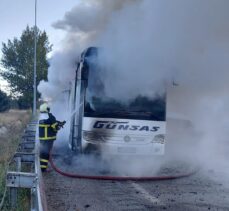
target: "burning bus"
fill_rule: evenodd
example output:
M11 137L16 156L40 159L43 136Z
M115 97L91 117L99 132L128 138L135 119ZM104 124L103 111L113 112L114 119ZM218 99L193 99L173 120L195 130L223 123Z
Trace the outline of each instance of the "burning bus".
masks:
M70 100L71 119L70 128L69 147L74 151L81 153L95 152L112 154L113 155L125 154L144 155L163 155L165 147L166 119L166 99L165 95L155 97L153 100L140 95L126 103L120 101L111 97L107 97L104 91L103 71L107 71L98 64L98 56L101 49L94 47L89 47L81 55L77 64L76 77L71 83Z

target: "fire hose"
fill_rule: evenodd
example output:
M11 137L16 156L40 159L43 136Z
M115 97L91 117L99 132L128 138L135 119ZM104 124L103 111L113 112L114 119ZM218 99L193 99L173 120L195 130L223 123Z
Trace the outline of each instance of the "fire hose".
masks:
M74 173L66 172L60 169L55 165L52 157L52 153L51 152L50 159L50 163L53 169L58 173L64 176L74 178L86 179L101 180L109 180L124 181L128 180L139 181L148 181L165 180L169 180L181 178L188 177L196 173L199 169L197 167L196 169L186 173L174 175L164 176L166 175L160 176L145 176L141 177L129 176L121 176L95 175L87 175Z

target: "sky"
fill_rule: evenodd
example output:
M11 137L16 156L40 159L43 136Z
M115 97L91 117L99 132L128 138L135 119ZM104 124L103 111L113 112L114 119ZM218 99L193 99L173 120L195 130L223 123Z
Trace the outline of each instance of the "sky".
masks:
M0 27L1 31L0 34L0 49L2 48L2 42L7 42L9 38L11 40L15 37L20 37L21 33L25 29L27 25L34 26L35 0L0 0ZM65 31L54 29L52 26L53 23L63 18L66 12L73 8L77 4L77 0L37 0L37 25L41 30L45 30L48 34L50 43L53 44L53 51L56 51L60 45L61 42L65 35ZM4 88L6 83L0 78L0 87ZM2 52L0 51L0 57L2 57Z

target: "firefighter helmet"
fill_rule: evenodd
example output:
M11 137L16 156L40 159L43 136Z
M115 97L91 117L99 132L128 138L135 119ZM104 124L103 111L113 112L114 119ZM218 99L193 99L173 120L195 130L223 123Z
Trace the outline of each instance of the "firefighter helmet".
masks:
M43 113L48 113L50 110L50 108L47 103L45 103L41 105L40 108L40 112Z

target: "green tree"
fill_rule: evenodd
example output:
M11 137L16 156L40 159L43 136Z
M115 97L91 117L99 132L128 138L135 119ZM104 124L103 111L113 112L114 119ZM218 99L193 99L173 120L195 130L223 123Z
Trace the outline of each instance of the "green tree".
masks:
M0 90L0 112L3 112L9 109L10 107L10 99L6 94L5 92L4 94L4 92Z
M23 104L23 108L27 108L32 107L33 97L33 81L34 59L34 36L35 28L27 26L23 32L20 38L14 38L12 41L8 39L8 43L2 43L2 51L3 55L1 61L3 68L0 72L1 76L10 84L11 92L16 96L20 98L20 102ZM47 80L47 73L49 65L47 58L47 54L51 51L52 47L48 41L48 37L45 31L41 31L37 28L37 86L41 80ZM39 93L36 94L39 96Z

